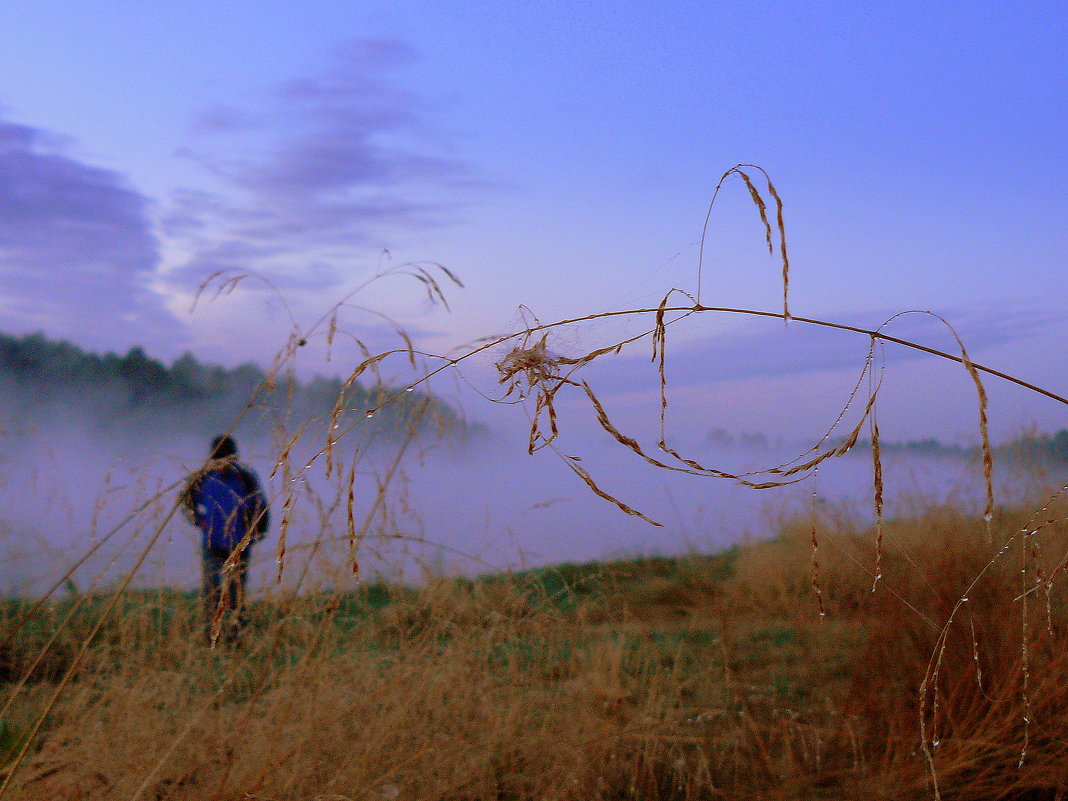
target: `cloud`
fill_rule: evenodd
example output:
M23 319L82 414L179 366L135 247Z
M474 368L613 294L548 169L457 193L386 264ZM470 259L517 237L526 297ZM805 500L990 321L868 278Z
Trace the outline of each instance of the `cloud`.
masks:
M413 51L401 42L386 40L361 40L337 49L324 72L283 81L267 94L259 111L220 105L202 112L191 127L199 146L184 153L211 173L221 187L216 193L184 192L176 195L163 221L165 232L185 240L185 249L193 255L171 278L182 281L218 269L254 268L267 273L302 272L298 266L316 259L341 262L362 250L384 248L397 230L426 229L455 219L461 206L460 193L475 183L471 167L451 153L450 146L429 123L430 109L416 97L394 86L391 72L416 60ZM242 152L238 159L223 154Z
M159 247L148 214L149 200L127 184L119 173L85 164L63 153L64 138L33 127L0 120L0 326L23 330L41 328L54 335L73 337L90 346L116 346L136 341L151 343L173 339L182 329L150 284L159 265Z
M826 371L860 369L867 354L868 340L863 335L794 322L786 326L778 321L758 322L749 320L736 329L724 331L713 336L672 342L673 331L668 329L666 372L669 386L676 389L695 388L735 380L805 375ZM972 310L949 315L973 357L986 348L1027 340L1041 334L1052 323L1065 320L1063 314L1018 313L1009 309L980 311ZM656 366L634 349L614 358L599 360L595 375L598 386L613 393L650 391L656 385ZM952 335L939 320L925 314L905 314L883 329L887 334L958 355L960 351ZM929 357L913 349L888 343L886 354L895 363ZM839 322L871 329L890 317L889 313L840 318Z

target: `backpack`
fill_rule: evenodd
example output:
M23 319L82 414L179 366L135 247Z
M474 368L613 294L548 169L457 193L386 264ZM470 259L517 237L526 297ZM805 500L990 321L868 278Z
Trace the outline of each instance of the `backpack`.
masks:
M233 466L227 466L207 472L198 484L194 497L195 517L203 533L203 544L206 549L231 552L244 537L261 504L260 495L241 469Z

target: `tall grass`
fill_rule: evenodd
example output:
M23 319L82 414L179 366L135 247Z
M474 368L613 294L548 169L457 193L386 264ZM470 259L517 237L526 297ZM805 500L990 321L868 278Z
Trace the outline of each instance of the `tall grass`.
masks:
M438 579L418 588L373 584L328 599L320 594L265 599L253 605L252 634L236 649L199 648L196 598L177 594L127 595L121 612L95 641L68 693L53 709L46 736L9 792L13 798L738 798L924 798L933 792L919 737L919 690L945 616L990 558L981 518L937 508L921 518L887 522L886 591L870 592L870 533L843 521L825 521L828 546L823 562L826 616L818 616L808 576L809 520L788 521L775 539L713 557L692 556L549 568L476 580ZM939 686L934 758L943 798L1054 798L1068 779L1065 602L1031 608L1033 633L1026 665L1020 658L1020 617L1000 614L1002 592L1019 588L1018 567L1006 560L969 599L972 623L947 643ZM34 676L29 691L7 719L6 748L14 751L65 665L95 622L95 597L63 629L51 665ZM28 638L4 657L12 675L34 658L40 641ZM994 527L998 536L1010 536L1017 520L1003 510ZM39 638L55 630L56 618L40 622ZM1026 702L1020 690L1026 673L1030 678Z
M741 164L723 175L744 182L783 270L783 312L704 306L698 292L669 291L658 306L529 325L449 357L420 353L399 325L400 349L374 353L356 338L365 358L346 377L345 389L370 377L380 398L370 410L347 409L343 393L331 413L312 420L277 419L277 586L252 603L252 629L237 648L201 648L197 599L176 592L136 590L132 582L174 516L176 483L155 493L35 600L0 607L0 675L9 690L0 718L0 747L6 755L0 798L222 799L373 798L643 799L766 798L1061 798L1068 783L1065 602L1059 593L1067 570L1063 489L1036 511L996 506L983 374L1008 379L1065 404L1067 399L974 362L958 337L959 354L946 353L889 334L795 315L788 306L789 272L781 198L764 171ZM357 468L377 411L480 353L494 353L504 402L523 401L531 408L528 450L552 449L587 487L623 512L658 523L603 487L578 456L557 449L562 392L588 401L602 432L645 466L765 489L797 483L854 447L866 427L871 444L874 527L821 509L784 523L775 539L718 556L573 566L471 580L431 578L418 588L360 581L362 556L380 539L396 538L395 511L406 452L419 446L419 403L394 459L373 476L371 498L356 498ZM762 316L860 334L868 344L864 367L834 424L810 449L785 463L743 474L700 463L668 438L668 330L684 319L711 314ZM974 384L986 498L980 514L939 506L906 520L884 519L878 409L884 342L894 342L962 365ZM583 369L643 343L650 351L659 386L659 441L649 444L617 425ZM106 592L98 579L62 603L51 597L93 553L139 519L141 527L126 541L134 568ZM260 391L284 382L295 354L315 338L332 347L351 295L306 328L294 323ZM649 320L641 333L570 355L551 337L569 325L611 318ZM407 274L437 303L456 276L439 265L401 265L377 277ZM305 507L319 527L305 550L292 550L287 534ZM419 373L401 386L388 386L377 370L399 354ZM242 276L220 273L201 285L218 295L235 290ZM324 585L309 580L311 564L330 554L336 569Z

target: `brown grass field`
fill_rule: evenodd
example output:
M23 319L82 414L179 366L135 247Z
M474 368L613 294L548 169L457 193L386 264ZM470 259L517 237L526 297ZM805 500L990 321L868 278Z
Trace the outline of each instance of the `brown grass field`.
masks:
M785 522L776 538L715 555L568 565L470 580L436 578L418 589L369 583L356 592L269 597L255 604L251 629L238 647L209 649L201 645L196 597L169 591L127 591L45 720L6 791L11 799L654 799L933 798L958 799L1056 799L1068 789L1068 609L1062 593L1040 591L1063 561L1066 526L1056 521L1029 538L1018 531L1027 514L998 510L992 546L981 518L938 507L912 520L886 521L880 586L872 593L873 538L842 513L817 520L818 551L812 551L813 521ZM8 696L23 675L28 683L4 712L0 744L8 761L17 753L108 598L87 596L64 626L74 600L48 605L5 646L0 667ZM5 631L11 631L27 606L10 601L3 611ZM1016 601L1025 586L1040 590Z

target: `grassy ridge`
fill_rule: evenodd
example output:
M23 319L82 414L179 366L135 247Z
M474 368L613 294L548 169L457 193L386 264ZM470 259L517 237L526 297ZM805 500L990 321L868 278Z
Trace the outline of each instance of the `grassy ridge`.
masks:
M1056 591L1014 601L1024 583L1056 570L1068 528L1055 522L1023 544L1009 538L1021 527L1016 514L999 512L991 545L981 520L939 508L917 519L887 523L882 583L872 593L872 535L839 517L819 520L814 574L811 521L786 524L777 538L712 557L654 558L554 567L471 580L435 578L419 589L370 583L354 592L263 598L253 606L250 636L235 650L201 648L197 598L167 591L131 593L94 645L14 780L14 798L293 799L330 798L522 799L931 798L934 779L919 736L921 717L942 798L1055 798L1068 787L1067 605ZM61 630L57 626L78 599L55 604L26 627L2 654L6 687L30 669L28 688L3 715L0 748L12 756L105 602L89 596ZM921 682L939 652L939 674L921 705ZM1 610L6 632L25 609L12 602ZM59 630L48 656L34 668L43 643ZM821 617L814 585L819 587L827 615Z

